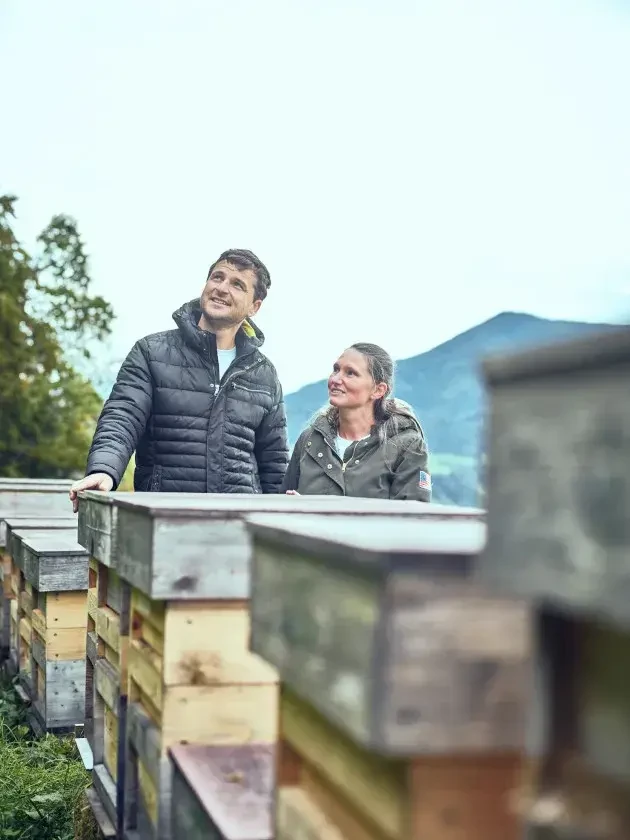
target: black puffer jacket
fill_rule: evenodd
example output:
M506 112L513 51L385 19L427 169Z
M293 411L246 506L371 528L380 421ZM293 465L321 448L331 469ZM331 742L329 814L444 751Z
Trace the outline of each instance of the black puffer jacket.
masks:
M123 363L112 391L102 410L89 454L86 474L101 472L109 474L118 486L134 449L137 453L134 486L137 491L279 493L288 462L286 419L282 390L274 367L260 351L265 337L251 321L246 321L236 337L236 358L220 382L215 336L197 327L200 314L198 299L186 304L172 315L178 328L145 337L136 343Z

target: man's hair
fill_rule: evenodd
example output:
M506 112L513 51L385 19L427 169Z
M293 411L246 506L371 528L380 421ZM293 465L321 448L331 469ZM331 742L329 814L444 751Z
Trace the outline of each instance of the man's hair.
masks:
M222 253L216 261L211 266L208 272L208 278L218 263L225 261L233 265L242 270L247 269L251 269L256 274L255 297L256 300L264 300L271 285L271 280L269 272L264 264L252 251L245 249L228 249Z

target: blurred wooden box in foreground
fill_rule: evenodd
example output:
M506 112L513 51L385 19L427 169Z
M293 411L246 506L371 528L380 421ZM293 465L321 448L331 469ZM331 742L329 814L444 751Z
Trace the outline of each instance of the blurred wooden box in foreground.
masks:
M523 603L484 592L475 581L477 556L484 543L484 523L472 520L404 520L392 518L325 520L321 517L252 517L249 524L253 537L251 648L279 670L282 686L280 713L281 744L276 814L276 840L306 837L361 840L421 840L451 836L471 840L517 840L518 820L510 810L510 800L522 774L531 641L528 609Z
M630 626L630 443L630 329L625 328L508 357L487 360L484 367L490 402L487 490L488 518L488 544L479 561L484 581L526 597L549 600L568 609L614 617Z

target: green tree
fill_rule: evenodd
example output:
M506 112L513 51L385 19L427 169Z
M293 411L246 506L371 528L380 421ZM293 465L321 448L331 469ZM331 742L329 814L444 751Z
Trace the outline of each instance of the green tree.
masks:
M113 311L103 297L91 296L87 256L75 222L67 216L56 216L37 239L37 253L31 256L17 238L13 228L16 198L12 196L0 196L0 476L63 477L82 472L101 402L91 383L69 362L72 353L89 358L89 344L109 334Z

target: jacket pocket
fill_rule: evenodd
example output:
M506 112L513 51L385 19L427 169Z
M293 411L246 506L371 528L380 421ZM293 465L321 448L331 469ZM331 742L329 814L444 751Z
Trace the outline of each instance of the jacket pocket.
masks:
M161 490L162 478L162 474L163 466L155 466L152 471L151 478L149 483L148 492L158 492Z

